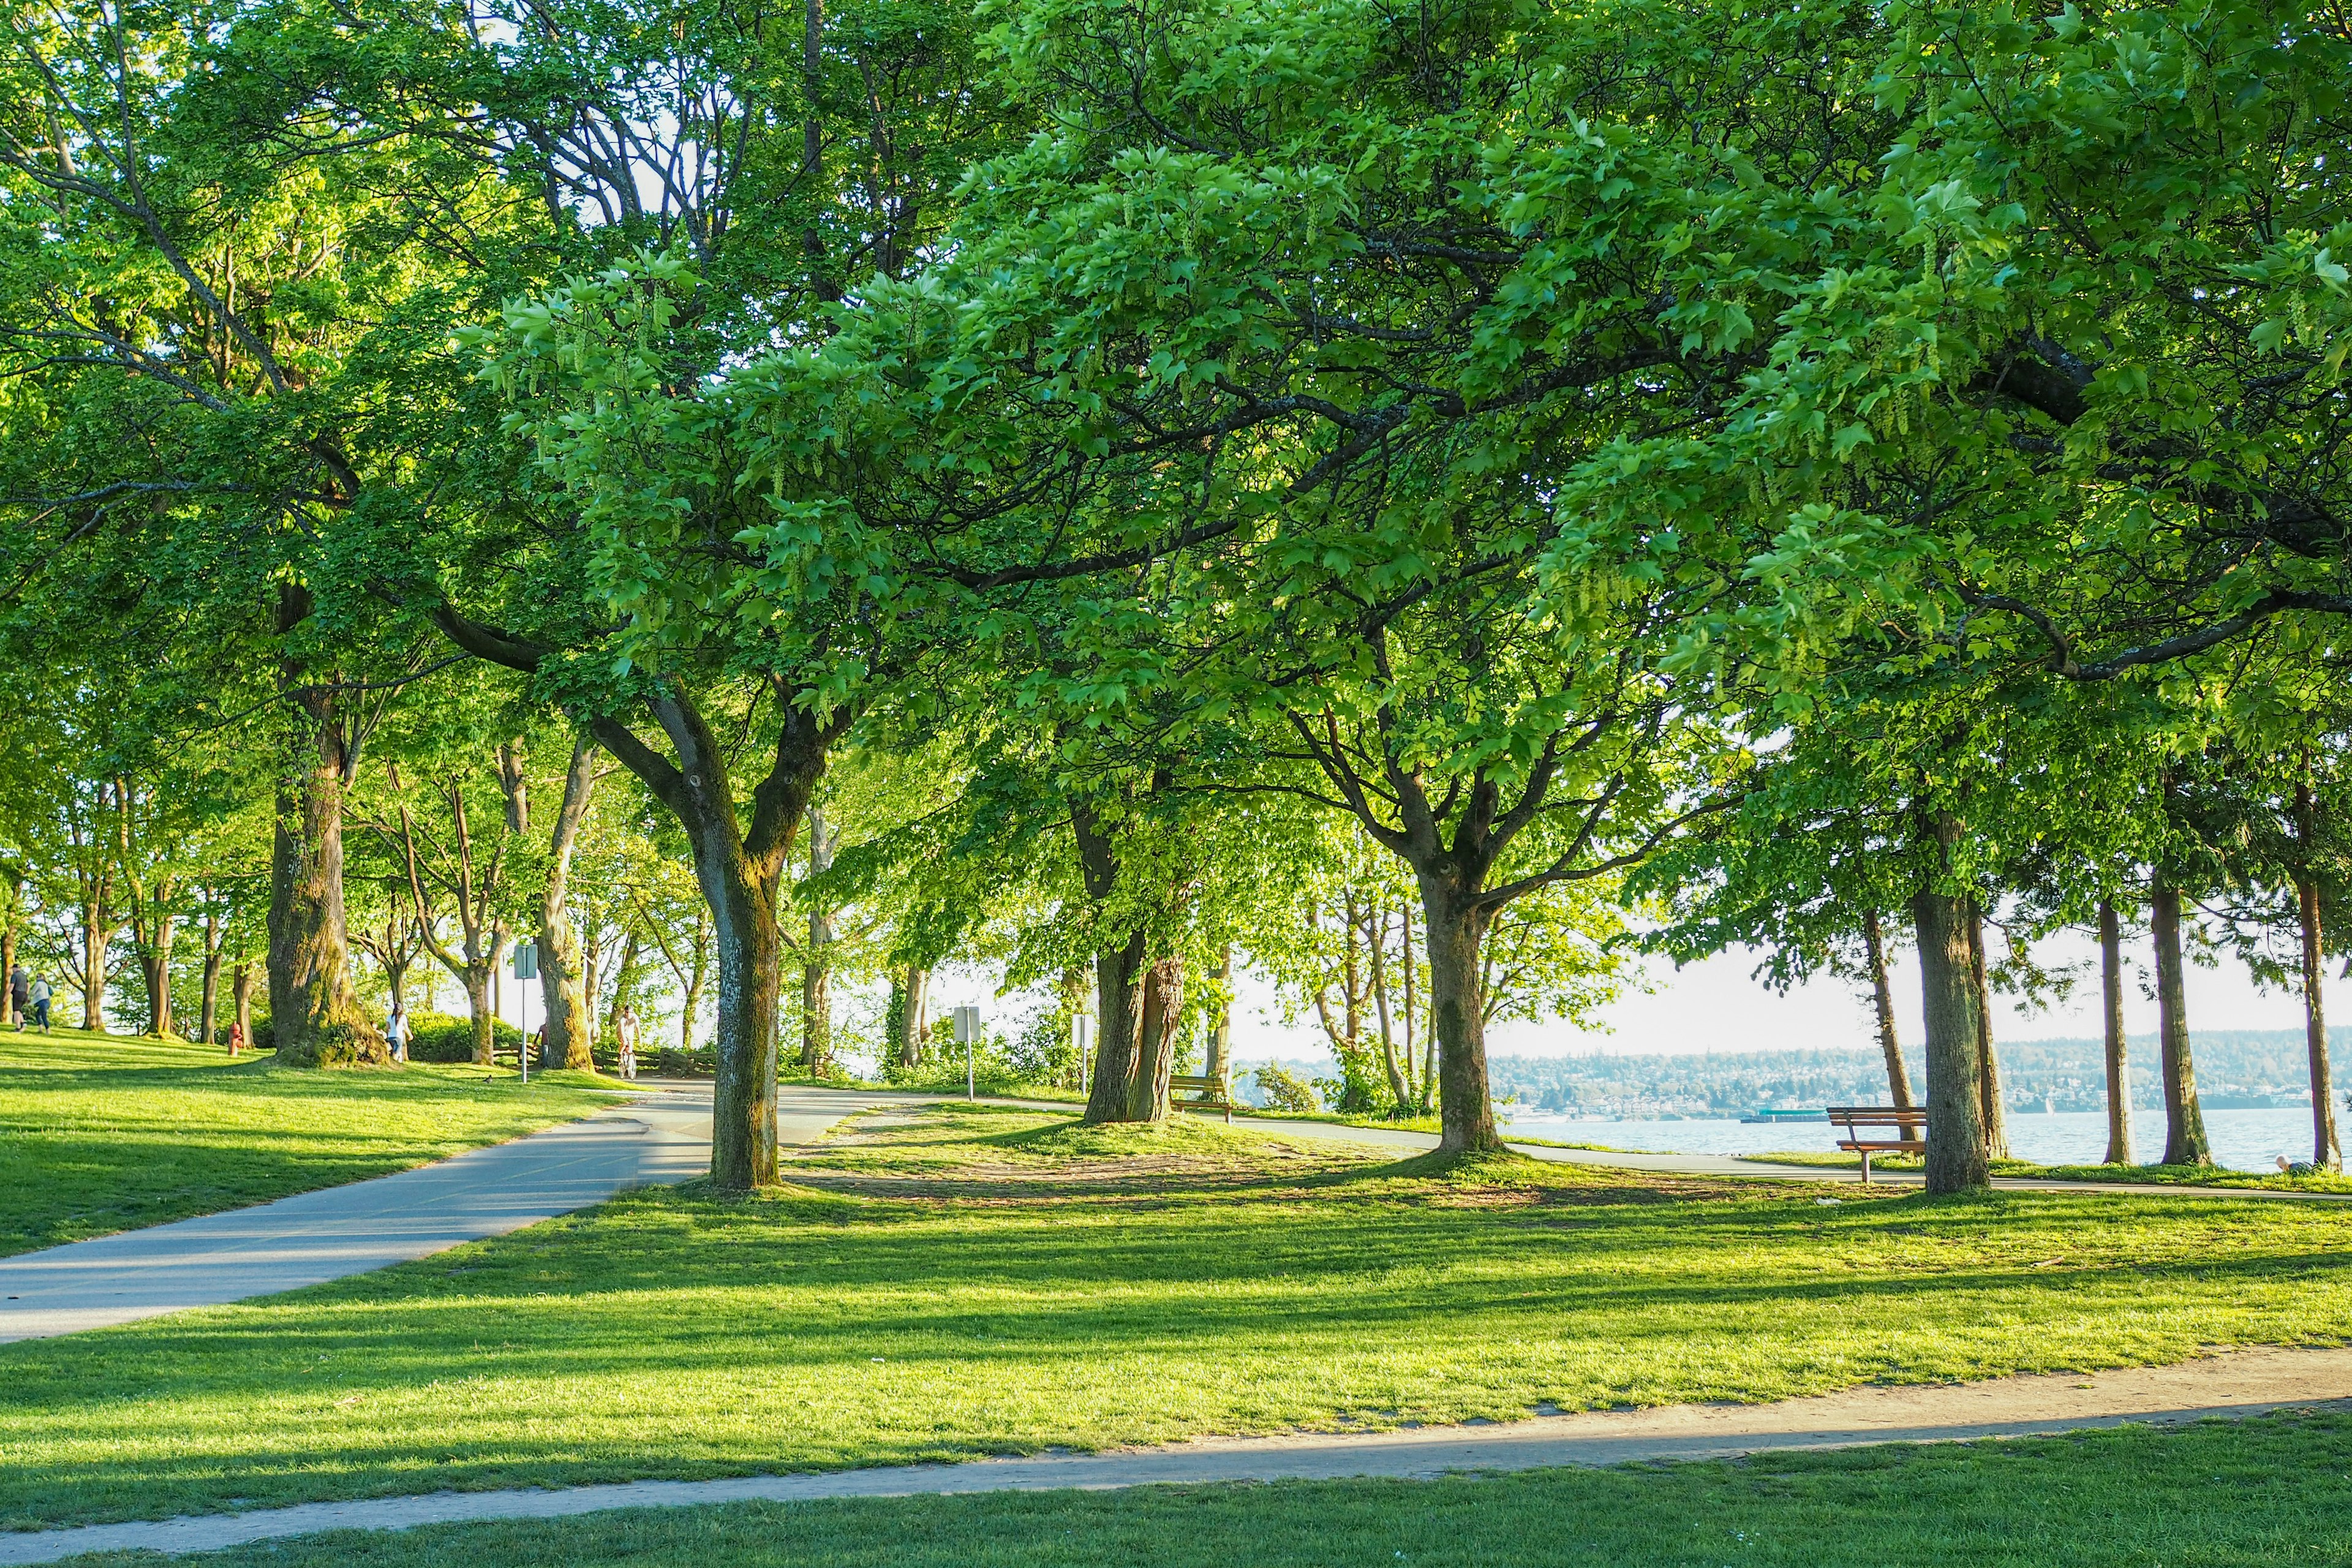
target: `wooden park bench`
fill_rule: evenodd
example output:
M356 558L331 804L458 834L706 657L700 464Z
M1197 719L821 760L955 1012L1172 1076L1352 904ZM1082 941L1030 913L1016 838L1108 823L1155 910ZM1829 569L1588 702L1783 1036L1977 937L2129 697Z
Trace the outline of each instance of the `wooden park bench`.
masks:
M1234 1106L1229 1080L1224 1077L1172 1074L1170 1079L1171 1106L1174 1110L1223 1110L1226 1123L1232 1123Z
M1838 1142L1839 1149L1861 1154L1863 1183L1870 1181L1870 1163L1874 1152L1925 1153L1927 1113L1924 1108L1880 1107L1830 1107L1826 1114L1830 1122L1843 1127L1846 1136ZM1864 1136L1868 1131L1893 1134L1874 1137Z

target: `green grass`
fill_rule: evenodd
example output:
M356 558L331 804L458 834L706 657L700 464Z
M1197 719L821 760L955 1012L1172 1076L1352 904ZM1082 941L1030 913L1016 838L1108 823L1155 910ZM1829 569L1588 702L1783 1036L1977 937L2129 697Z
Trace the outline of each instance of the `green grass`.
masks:
M2245 1172L2211 1166L2081 1164L2047 1165L2014 1159L2001 1159L1990 1162L1993 1175L2029 1179L2352 1194L2352 1175L2323 1174L2297 1178L2283 1173ZM1739 1156L1757 1163L1815 1168L1859 1169L1860 1154L1843 1152L1795 1151ZM1872 1170L1916 1171L1924 1165L1921 1156L1907 1154L1873 1155Z
M0 1256L259 1202L407 1168L563 1121L611 1102L584 1073L540 1074L527 1089L506 1069L417 1064L395 1070L307 1071L278 1068L268 1057L230 1060L221 1049L146 1037L103 1037L62 1029L50 1036L0 1031Z
M364 1495L856 1466L1246 1433L1517 1417L1536 1408L1769 1399L1874 1382L1936 1381L2175 1361L2234 1342L2340 1342L2352 1335L2352 1216L2330 1208L2231 1200L2006 1193L1951 1200L1843 1188L1830 1207L1817 1187L1654 1176L1499 1157L1464 1168L1189 1120L1163 1128L1086 1128L1045 1112L915 1107L858 1120L840 1144L791 1167L799 1186L727 1202L695 1187L650 1191L505 1238L291 1295L0 1352L0 1522L17 1527Z
M1079 1568L1147 1563L1169 1568L1329 1568L1338 1564L1476 1565L1480 1568L1874 1568L1929 1562L1948 1568L2159 1568L2171 1564L2310 1568L2352 1561L2352 1419L2334 1412L2163 1429L2135 1427L2054 1438L1766 1456L1742 1462L1535 1472L1427 1481L1366 1480L766 1504L614 1512L565 1520L428 1527L394 1533L339 1532L192 1559L205 1568ZM128 1553L75 1560L86 1568L155 1561Z

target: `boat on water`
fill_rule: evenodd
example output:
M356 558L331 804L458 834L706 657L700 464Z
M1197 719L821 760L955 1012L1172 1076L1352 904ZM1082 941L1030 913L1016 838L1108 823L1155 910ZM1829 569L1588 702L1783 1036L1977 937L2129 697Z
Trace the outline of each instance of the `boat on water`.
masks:
M1790 1123L1825 1123L1830 1120L1825 1110L1795 1108L1759 1108L1740 1117L1742 1123L1754 1124Z

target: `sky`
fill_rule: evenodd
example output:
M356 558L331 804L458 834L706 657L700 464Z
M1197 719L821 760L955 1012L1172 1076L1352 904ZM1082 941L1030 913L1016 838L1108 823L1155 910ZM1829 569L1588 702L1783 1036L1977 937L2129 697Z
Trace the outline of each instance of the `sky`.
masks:
M1736 950L1682 968L1654 960L1649 994L1625 995L1585 1026L1559 1020L1503 1025L1489 1032L1488 1049L1495 1055L1550 1056L1607 1052L1657 1054L1706 1050L1767 1050L1876 1045L1867 996L1843 981L1823 978L1780 994L1748 978L1756 955ZM2304 1024L2300 996L2289 991L2262 992L2240 965L2226 959L2213 969L2191 963L2185 980L2189 1023L2194 1029L2291 1029ZM2100 1037L2097 945L2088 934L2052 939L2034 950L2044 965L2079 964L2080 977L2071 999L2033 1013L1996 993L1995 1038ZM1311 1016L1286 1026L1268 986L1245 976L1240 991L1234 1045L1236 1059L1327 1054ZM1889 956L1899 1038L1915 1050L1923 1037L1916 958L1906 950ZM2128 1034L2151 1033L2156 1026L2156 1005L2147 992L2148 953L2145 937L2126 944L2126 1022Z

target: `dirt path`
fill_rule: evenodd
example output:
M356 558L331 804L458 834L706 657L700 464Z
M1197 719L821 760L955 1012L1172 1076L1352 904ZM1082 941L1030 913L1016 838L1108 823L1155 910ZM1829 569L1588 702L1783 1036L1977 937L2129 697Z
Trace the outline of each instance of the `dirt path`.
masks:
M98 1551L198 1552L332 1530L396 1530L431 1523L567 1516L614 1509L822 1499L1366 1477L1427 1478L1461 1470L1499 1470L1728 1458L1772 1450L2025 1436L2139 1422L2164 1423L2352 1402L2352 1348L2241 1350L2177 1365L2077 1375L2019 1377L1964 1384L1863 1388L1824 1396L1752 1405L1708 1405L1553 1415L1516 1423L1355 1435L1307 1434L1274 1438L1213 1438L1146 1449L689 1482L657 1481L549 1489L455 1493L290 1507L234 1514L0 1536L0 1565L30 1565Z

